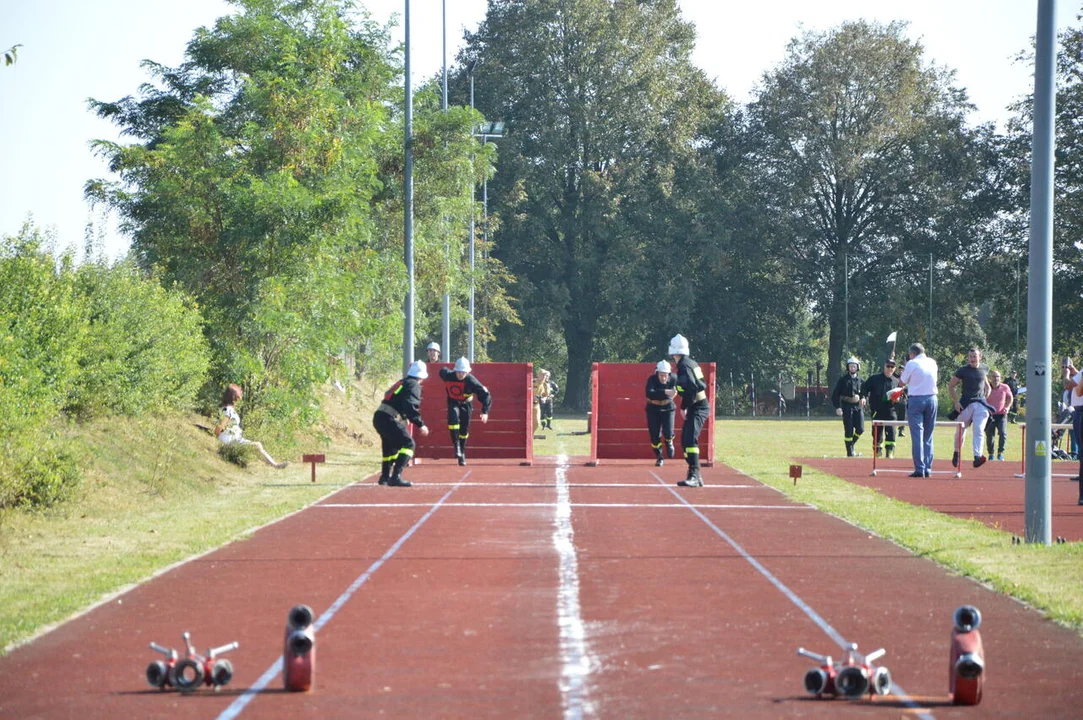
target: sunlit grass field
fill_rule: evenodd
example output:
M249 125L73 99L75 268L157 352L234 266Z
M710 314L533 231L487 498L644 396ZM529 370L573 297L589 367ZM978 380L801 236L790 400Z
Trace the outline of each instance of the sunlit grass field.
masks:
M0 515L0 646L6 650L52 625L184 559L218 547L378 470L378 449L369 424L377 394L362 388L332 404L326 429L331 443L323 446L312 439L301 451L326 453L328 462L317 469L317 483L312 484L308 467L296 464L280 472L257 462L243 469L220 459L211 436L197 427L199 416L85 425L71 432L87 475L77 499L49 512L30 514L8 512ZM1083 626L1083 543L1045 546L1011 545L1009 534L905 504L805 466L803 479L795 486L787 475L790 462L801 457L842 456L841 425L836 421L722 420L716 422L716 458L800 501L809 503L949 568L1034 605L1054 619L1081 632ZM558 417L544 439L535 439L534 455L589 456L586 417ZM1012 428L1009 461L1018 464L1019 442ZM939 448L951 447L949 434L937 438Z

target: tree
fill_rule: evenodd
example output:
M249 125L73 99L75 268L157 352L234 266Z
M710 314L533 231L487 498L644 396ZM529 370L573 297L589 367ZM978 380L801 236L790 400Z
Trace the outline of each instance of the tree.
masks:
M779 219L775 231L787 237L796 266L795 286L806 289L809 306L829 327L828 358L829 381L838 376L843 355L855 349L843 347L847 332L847 293L851 319L879 312L893 287L922 288L931 254L944 276L957 277L984 259L990 245L989 226L998 208L991 127L968 128L964 120L970 107L964 91L952 86L953 73L924 63L922 47L903 38L904 24L881 25L859 21L822 33L808 33L790 43L785 61L763 77L762 90L749 108L754 160L768 216ZM869 336L879 336L884 327L865 328Z
M564 403L581 410L589 404L590 363L599 359L629 359L649 346L651 358L665 352L649 334L643 311L657 299L639 271L656 246L672 247L679 239L666 221L684 200L674 192L681 169L696 161L700 131L725 100L690 62L695 29L681 17L674 0L517 0L492 4L478 32L469 35L461 60L480 60L475 71L478 105L488 117L505 120L509 131L500 148L500 168L489 188L493 207L501 221L492 250L518 279L515 292L524 328L504 330L499 350L511 354L561 342L563 352L550 350L543 358L547 364L566 356L568 371ZM650 277L651 282L667 272L685 272L670 261Z
M399 66L388 50L388 31L353 11L349 0L233 0L243 10L196 32L180 68L145 63L159 84L142 86L141 97L92 103L93 110L139 141L133 144L96 143L120 181L87 183L87 195L119 211L138 263L192 293L202 309L214 358L212 396L225 381L245 383L249 426L272 420L287 431L312 419L314 387L326 379L342 349L363 347L379 362L393 363L402 325L387 319L400 316L406 278L402 259L401 132ZM439 119L424 114L415 146L419 160L417 256L425 259L418 286L433 289L446 279L449 263L432 260L444 253L445 239L434 217L465 229L471 204L465 190L486 164L469 165L478 144L470 137L471 114L463 110Z
M1060 34L1056 65L1054 197L1053 250L1053 342L1055 354L1077 356L1083 344L1083 329L1077 319L1083 311L1080 288L1083 283L1083 160L1080 156L1083 151L1083 59L1083 27L1069 27ZM1013 218L1011 270L1019 269L1022 304L1022 338L1026 337L1027 259L1029 232L1030 180L1034 97L1030 95L1015 106L1015 115L1009 123L1005 153L1010 158L1014 206L1018 209ZM1011 293L1000 297L994 307L995 314L1014 316L1015 288L1013 283ZM1081 14L1076 21L1083 21Z

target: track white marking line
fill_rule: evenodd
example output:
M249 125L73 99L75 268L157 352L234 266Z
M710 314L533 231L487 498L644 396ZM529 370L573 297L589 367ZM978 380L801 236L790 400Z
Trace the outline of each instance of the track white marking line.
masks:
M685 509L688 505L677 503L568 503L571 508L625 508L629 509L646 508L666 508ZM697 504L693 507L712 509L746 509L790 511L799 510L815 510L811 505L766 505L744 504ZM428 507L430 503L326 503L313 507L333 509L358 508L395 508ZM526 503L508 503L456 502L443 504L444 508L461 507L525 508L550 508L554 506L552 502Z
M580 720L584 717L594 717L594 710L589 698L587 679L595 663L590 654L580 608L578 562L571 519L572 507L567 479L567 455L560 455L556 471L557 500L555 508L553 542L560 559L557 617L560 629L561 656L563 665L559 685L563 700L565 720Z
M794 604L803 612L843 650L849 649L850 643L842 635L810 606L726 533L718 527L697 508L685 500L684 496L666 483L661 477L652 472L654 478L700 519ZM906 706L917 711L914 716L930 720L934 720L934 716L930 713L923 711L920 704L910 699L908 693L893 680L892 685L893 693Z
M350 586L317 618L312 627L317 632L331 620L334 616L386 561L390 559L405 543L446 501L457 488L452 487L403 535L377 560L352 582ZM271 666L248 688L239 696L218 716L218 720L231 720L239 715L244 709L281 671L283 657L279 656ZM470 475L468 470L463 479Z

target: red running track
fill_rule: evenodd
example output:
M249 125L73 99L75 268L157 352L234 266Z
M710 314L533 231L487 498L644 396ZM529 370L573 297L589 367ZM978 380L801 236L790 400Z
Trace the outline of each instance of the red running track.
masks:
M1078 717L1083 691L1075 671L1083 662L1083 640L1027 608L839 520L802 505L722 465L704 471L708 488L677 490L684 466L551 464L520 467L490 463L461 467L432 462L409 470L414 489L353 485L244 539L174 569L0 658L0 718L293 718L477 718L776 718L800 717L941 718ZM794 654L798 646L834 656L850 640L866 652L884 646L897 694L869 701L811 700L801 686L810 662ZM155 658L147 642L177 646L182 630L190 630L200 649L236 640L234 683L218 693L203 690L186 696L147 688L143 668ZM965 602L981 608L988 671L983 704L976 709L947 706L947 666L952 611ZM277 671L287 610L299 602L309 604L317 615L318 668L314 692L285 694Z
M989 461L980 468L973 468L970 462L965 463L963 478L956 478L950 473L951 467L947 460L935 461L934 468L946 471L924 479L906 477L914 468L910 459L877 460L877 476L871 476L871 458L853 458L803 459L799 461L850 482L872 488L889 497L963 519L972 519L1019 537L1025 537L1025 479L1014 476L1020 469L1018 463ZM1078 504L1079 485L1065 477L1052 477L1050 489L1051 513L1051 534L1074 542L1083 540L1083 507ZM1064 474L1066 469L1079 469L1076 463L1058 462L1053 464L1053 472Z

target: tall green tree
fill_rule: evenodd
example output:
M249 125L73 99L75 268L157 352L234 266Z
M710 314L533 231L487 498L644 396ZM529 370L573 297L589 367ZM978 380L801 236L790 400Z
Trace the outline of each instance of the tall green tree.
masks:
M157 83L142 86L140 95L111 102L91 101L92 108L138 141L132 144L96 143L120 180L88 182L87 195L118 210L138 263L194 295L205 315L217 382L245 383L249 425L273 418L287 430L311 420L314 388L327 377L336 355L343 349L365 347L376 363L396 364L405 280L402 246L402 114L401 67L389 47L388 33L347 0L233 0L239 11L197 31L177 69L146 62ZM484 162L471 163L478 145L469 133L474 117L466 110L440 117L422 113L415 149L419 159L417 250L420 288L435 292L461 264L436 261L445 251L446 234L436 225L445 222L464 229L456 237L462 246L471 206L465 189L488 169Z
M690 62L695 29L681 18L675 0L514 0L490 5L485 21L468 39L462 61L479 61L475 69L477 106L490 118L506 121L509 135L500 143L500 167L489 187L492 207L502 222L491 249L518 279L514 290L525 327L506 332L501 350L509 355L559 342L562 351L548 352L546 363L567 357L566 405L582 409L588 405L591 361L629 359L650 343L653 357L665 351L649 334L641 312L652 298L652 282L644 282L639 270L655 243L670 246L678 239L663 225L681 200L671 195L682 167L694 161L701 129L725 100ZM654 271L651 281L666 273L692 275L679 258L671 256ZM670 325L672 332L695 321L684 317ZM638 222L653 213L651 223Z
M1083 310L1080 288L1083 284L1083 143L1083 45L1083 13L1077 19L1077 25L1060 33L1056 64L1055 139L1053 250L1053 341L1055 354L1068 354L1078 358L1083 348L1083 328L1078 320ZM1014 118L1009 122L1006 155L1010 158L1014 206L1017 210L1009 237L1013 242L1004 248L1002 263L1006 266L1004 276L1008 283L1018 277L1022 302L1022 339L1026 337L1027 261L1029 235L1030 178L1033 135L1033 95L1016 104ZM1013 281L1010 292L999 296L993 307L993 315L1014 317L1015 285Z
M844 355L855 350L855 332L848 324L885 310L892 287L909 287L919 311L930 255L943 276L961 276L981 262L990 248L990 227L1000 200L996 192L994 138L989 127L970 128L965 121L970 107L965 92L952 85L952 72L926 62L921 45L904 38L904 23L884 25L858 21L821 33L810 32L792 42L781 65L764 75L761 91L748 109L754 150L767 216L778 219L775 231L787 237L795 266L795 288L805 289L811 309L829 326L828 367L830 381L840 373ZM872 338L885 330L873 324L860 329ZM849 330L851 347L843 347Z

